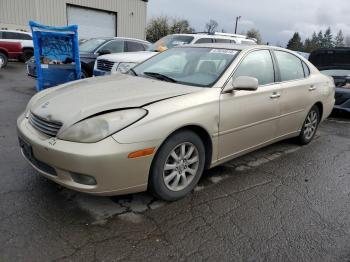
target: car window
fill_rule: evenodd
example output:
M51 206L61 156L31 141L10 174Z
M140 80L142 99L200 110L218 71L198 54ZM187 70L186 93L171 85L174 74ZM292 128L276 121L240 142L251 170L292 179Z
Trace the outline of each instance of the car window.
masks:
M270 52L267 50L259 50L248 54L241 63L238 67L234 74L233 79L234 79L240 76L246 76L253 77L258 79L259 85L264 85L274 83L274 69L272 60Z
M208 43L213 43L213 39L211 38L200 38L202 39L198 39L195 43L195 44Z
M26 34L19 34L21 35L21 39L26 40L32 40L32 37L30 35Z
M3 32L3 39L22 39L20 38L19 38L18 34L19 36L19 34L12 32Z
M231 40L227 39L215 39L215 42L218 43L231 43Z
M145 49L143 44L136 42L128 41L126 42L127 48L127 52L131 52L144 51Z
M278 63L281 76L281 81L288 81L292 80L301 79L305 77L302 62L299 58L292 54L282 51L275 51L275 53Z
M0 31L0 39L4 38L3 37L3 32Z
M107 50L111 52L112 53L117 53L124 52L124 41L117 40L119 41L111 41L104 45L100 50Z
M310 75L310 70L308 66L307 66L305 62L302 62L302 64L304 71L304 76L307 77Z

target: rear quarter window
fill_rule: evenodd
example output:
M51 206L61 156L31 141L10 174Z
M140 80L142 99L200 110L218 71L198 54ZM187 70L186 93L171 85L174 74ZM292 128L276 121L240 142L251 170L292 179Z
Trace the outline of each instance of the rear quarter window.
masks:
M32 37L30 35L26 34L21 34L21 39L26 40L32 40Z
M198 39L195 43L195 44L208 43L213 43L213 39L211 38L200 38L202 39Z
M231 40L227 39L215 39L215 42L218 43L231 43Z
M305 62L302 62L303 70L304 70L304 74L305 78L309 77L310 75L310 70L308 66L307 66Z

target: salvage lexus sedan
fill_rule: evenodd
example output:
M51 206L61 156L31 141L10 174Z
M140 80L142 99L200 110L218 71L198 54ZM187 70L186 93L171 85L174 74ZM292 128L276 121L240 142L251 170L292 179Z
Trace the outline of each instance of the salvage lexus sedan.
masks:
M329 115L334 105L334 81L329 77L321 74L311 63L294 53L284 49L266 46L239 46L228 44L204 44L202 45L177 47L164 52L138 65L127 74L110 76L103 78L85 79L42 91L31 99L24 113L19 117L17 122L20 145L24 156L39 173L63 186L79 191L99 195L112 195L132 193L148 190L161 199L172 201L183 197L193 189L205 170L267 145L286 138L296 137L301 144L307 144L313 139L319 123Z

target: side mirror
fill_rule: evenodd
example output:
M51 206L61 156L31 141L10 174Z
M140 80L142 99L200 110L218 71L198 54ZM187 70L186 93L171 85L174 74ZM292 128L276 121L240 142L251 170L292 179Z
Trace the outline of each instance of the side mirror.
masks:
M231 82L231 86L230 84L225 87L223 91L225 93L229 93L235 90L241 90L252 91L256 91L258 88L258 79L251 77L245 76L242 76L238 77L232 81Z
M97 52L99 53L97 54L102 55L111 54L111 51L106 49L104 49Z

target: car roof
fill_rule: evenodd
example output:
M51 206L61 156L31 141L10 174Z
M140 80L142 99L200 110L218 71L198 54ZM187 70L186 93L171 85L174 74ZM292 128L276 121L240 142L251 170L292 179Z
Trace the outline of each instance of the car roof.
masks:
M137 42L145 43L146 44L150 44L150 42L143 40L134 38L124 37L96 37L92 38L86 40L97 39L101 39L109 41L110 40L129 40Z
M4 32L4 31L8 32L17 33L21 33L31 35L31 33L26 31L16 30L2 29L0 29L0 31Z
M219 33L210 34L202 32L200 33L186 33L172 34L170 35L177 36L191 36L195 38L204 38L223 39L227 39L231 40L231 39L235 40L239 39L244 40L251 41L255 42L254 39L248 37L243 35L239 35Z
M294 51L279 47L267 45L248 45L240 44L220 43L204 43L202 44L193 44L183 45L175 47L176 48L188 47L199 48L210 48L229 49L242 51L244 50L248 50L265 49L276 50L287 51L285 52L295 53Z
M264 49L268 48L269 49L274 48L278 48L276 47L261 45L243 45L239 44L221 43L204 43L202 44L188 45L184 45L176 47L177 48L185 47L204 48L210 48L229 49L240 50L240 51L244 50L255 49Z

